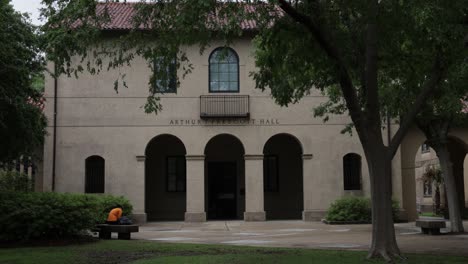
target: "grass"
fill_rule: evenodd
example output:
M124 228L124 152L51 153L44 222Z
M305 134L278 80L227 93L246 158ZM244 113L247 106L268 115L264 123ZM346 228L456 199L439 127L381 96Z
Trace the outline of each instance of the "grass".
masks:
M58 263L77 264L87 263L102 264L127 263L139 264L162 263L168 264L177 263L205 264L234 263L290 263L327 264L338 263L342 264L365 263L385 263L381 261L365 261L366 252L326 250L298 249L270 248L213 245L159 243L146 241L130 241L108 240L79 245L68 246L16 248L0 249L0 263L17 264L26 264L30 263L39 264L43 263L52 264ZM468 257L421 255L407 254L407 263L443 264L468 263Z
M443 217L443 215L439 215L435 214L432 212L423 212L419 214L419 216L432 217Z

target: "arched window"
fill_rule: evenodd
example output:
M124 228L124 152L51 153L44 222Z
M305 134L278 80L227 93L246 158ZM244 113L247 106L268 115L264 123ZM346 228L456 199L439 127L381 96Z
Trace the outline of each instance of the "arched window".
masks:
M344 190L361 190L361 159L360 155L352 153L349 153L343 157L343 166L344 186Z
M209 92L239 92L239 61L238 56L234 50L230 48L221 48L214 49L209 58Z
M89 156L85 161L85 193L104 193L105 173L105 161L102 157L98 156Z

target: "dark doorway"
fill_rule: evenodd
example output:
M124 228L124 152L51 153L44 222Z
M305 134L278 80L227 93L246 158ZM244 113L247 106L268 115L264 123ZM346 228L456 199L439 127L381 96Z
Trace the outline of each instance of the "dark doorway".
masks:
M182 141L173 135L164 134L156 137L151 140L146 147L145 172L145 210L148 221L183 220L186 209L186 150Z
M207 213L207 219L212 220L227 220L242 219L245 209L245 178L244 149L242 144L239 139L231 135L226 134L222 134L216 136L209 140L205 148L205 209Z
M267 220L301 219L303 208L303 182L302 159L302 147L299 141L295 137L288 134L278 134L270 138L266 143L264 147L263 178L264 176L264 206Z
M235 162L208 162L208 219L235 219L237 216L237 166Z

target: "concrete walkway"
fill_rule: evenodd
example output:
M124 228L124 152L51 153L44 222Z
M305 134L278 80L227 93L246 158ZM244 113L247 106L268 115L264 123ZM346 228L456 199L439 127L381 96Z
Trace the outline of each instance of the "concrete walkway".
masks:
M192 243L259 246L276 247L296 247L305 248L328 249L368 250L371 240L371 225L328 225L318 222L284 221L249 222L239 221L210 221L202 223L168 222L151 222L140 227L140 232L132 234L132 238L162 242ZM439 236L423 235L413 222L409 223L395 224L398 244L402 251L408 253L422 253L460 255L468 256L468 233L455 235L443 234ZM465 230L468 230L468 222L465 222ZM443 228L442 233L448 233Z

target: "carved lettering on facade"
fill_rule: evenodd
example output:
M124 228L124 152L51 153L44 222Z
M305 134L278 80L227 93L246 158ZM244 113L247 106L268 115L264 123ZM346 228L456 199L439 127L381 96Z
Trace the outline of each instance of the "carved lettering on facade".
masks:
M235 125L242 126L254 125L263 126L272 126L280 124L279 120L274 118L250 119L231 119L218 118L214 119L172 119L169 121L169 125L176 126L237 126Z

